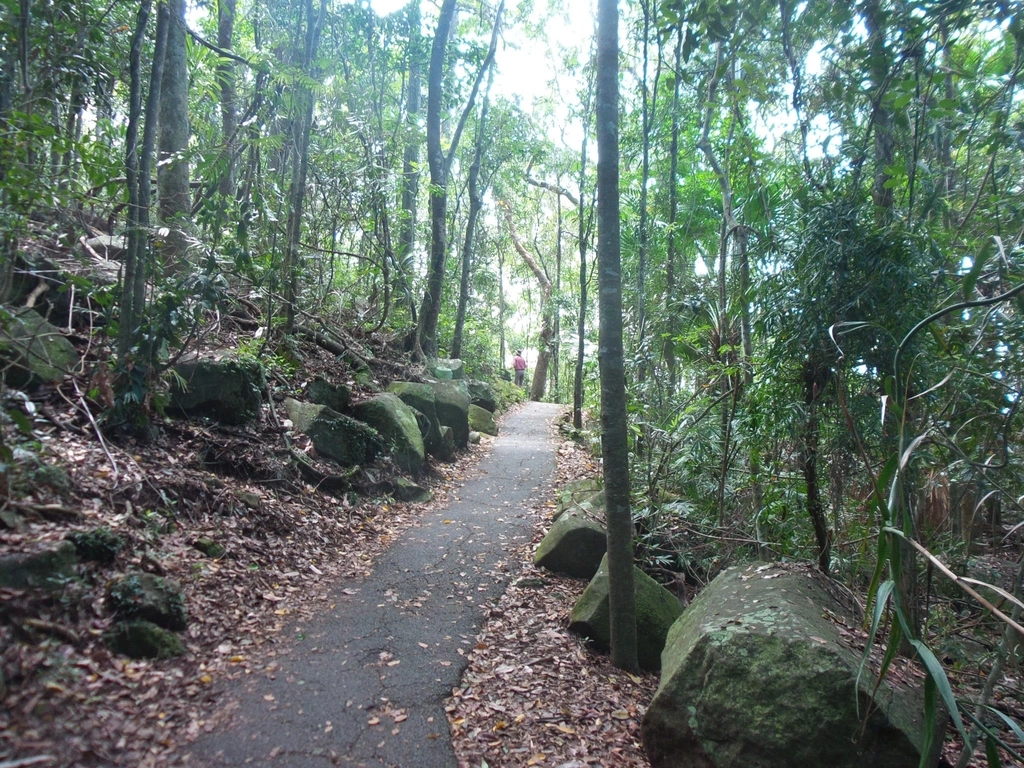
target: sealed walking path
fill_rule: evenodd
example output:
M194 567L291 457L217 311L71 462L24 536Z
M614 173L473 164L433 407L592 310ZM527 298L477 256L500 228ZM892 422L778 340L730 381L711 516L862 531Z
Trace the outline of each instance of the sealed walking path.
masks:
M367 578L337 585L334 606L306 628L305 639L280 661L272 679L264 675L242 681L231 694L236 709L228 726L201 738L190 750L189 764L199 766L266 765L299 768L339 765L408 768L445 768L456 765L443 704L466 667L465 658L483 621L483 606L501 595L508 583L508 553L530 537L532 500L548 492L555 468L555 447L549 428L560 406L531 402L502 425L502 432L447 506L429 511L389 547Z

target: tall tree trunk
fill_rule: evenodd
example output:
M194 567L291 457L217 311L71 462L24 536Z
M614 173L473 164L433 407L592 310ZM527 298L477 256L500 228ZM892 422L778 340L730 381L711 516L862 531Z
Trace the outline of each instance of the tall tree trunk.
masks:
M676 225L678 214L678 164L680 121L679 109L682 56L681 55L684 36L684 29L680 26L675 47L673 93L671 116L670 165L668 185L669 194L668 229L665 274L666 286L665 297L666 337L663 347L663 354L668 371L669 387L669 395L675 392L678 378L677 365L675 354L675 340L678 333L678 319L676 315L674 304L676 297Z
M556 306L553 310L553 336L551 346L551 390L554 402L561 402L559 384L560 354L560 311ZM556 258L554 291L556 296L561 296L562 249L562 224L563 218L561 196L557 196L556 201Z
M600 369L603 470L607 521L611 660L615 666L629 670L637 669L637 636L633 570L632 533L623 343L619 205L618 96L618 12L616 0L598 0L596 125L598 156L598 260L600 299L599 365Z
M217 67L217 75L220 91L222 157L223 166L220 170L218 191L225 201L235 199L237 182L236 175L238 142L237 97L235 78L235 63L229 58L220 58ZM233 49L236 0L218 0L218 45L222 50L229 51Z
M438 352L436 329L439 316L447 251L447 166L441 143L441 113L445 55L456 7L456 0L443 0L432 46L428 75L427 117L426 138L430 179L429 202L431 225L431 240L426 289L421 306L414 351L417 357L436 357Z
M503 204L506 223L515 249L531 271L539 284L541 295L541 324L538 342L538 356L532 379L530 397L531 401L541 401L544 396L550 358L551 343L553 335L552 308L551 294L552 284L545 271L522 244L515 231L510 206Z
M401 184L401 199L402 215L396 263L396 287L409 311L410 323L415 328L417 321L417 312L410 282L413 252L415 248L420 149L421 142L418 123L421 97L421 53L420 10L419 0L412 0L407 7L409 31L408 56L408 75L406 105L406 133L403 157L403 170Z
M436 357L438 353L436 330L440 313L447 253L447 180L451 159L455 155L468 116L472 110L481 81L494 61L504 4L498 5L488 53L477 75L446 155L441 146L441 113L444 79L444 58L455 12L455 0L443 0L432 46L428 77L427 128L427 148L430 177L431 244L425 292L421 305L413 354L419 359Z
M188 109L188 78L185 35L185 0L161 0L167 6L170 18L167 36L167 49L160 92L159 123L159 160L157 170L159 198L158 221L169 230L161 250L165 274L177 274L182 271L187 254L187 232L191 218L191 204L189 178L189 163L187 154L190 131Z
M284 299L286 318L286 329L289 333L294 329L295 323L300 263L300 246L312 124L316 98L309 84L304 83L297 86L295 111L292 122L289 149L291 157L292 173L288 197L288 211L284 266ZM299 58L301 70L307 78L314 79L313 64L326 14L326 0L321 0L319 11L315 15L312 0L303 0L303 10L306 26Z
M474 152L474 158L469 171L468 182L469 207L462 256L460 287L455 327L450 353L453 358L459 358L462 353L463 336L470 289L470 276L472 260L474 252L474 241L477 223L483 204L483 195L485 190L480 188L479 180L483 151L489 102L489 93L493 83L494 71L493 66L488 76L488 83L484 93Z
M149 0L142 0L130 54L131 81L129 99L129 122L126 137L126 174L129 192L127 219L128 242L125 256L119 321L120 325L118 342L119 362L126 369L131 365L143 370L152 362L146 352L138 350L145 307L145 292L150 269L149 233L151 198L151 172L156 136L163 70L170 22L168 8L163 2L159 5L150 84L144 114L142 108L142 93L141 52L151 6ZM139 124L144 121L142 147L138 145Z
M889 84L889 56L886 41L886 13L880 0L865 0L863 8L864 21L868 34L869 55L868 66L872 88L872 126L874 133L874 171L872 195L876 210L876 221L880 226L892 221L894 199L892 188L886 188L887 175L885 169L893 164L895 145L893 134L893 117L885 101L884 96Z

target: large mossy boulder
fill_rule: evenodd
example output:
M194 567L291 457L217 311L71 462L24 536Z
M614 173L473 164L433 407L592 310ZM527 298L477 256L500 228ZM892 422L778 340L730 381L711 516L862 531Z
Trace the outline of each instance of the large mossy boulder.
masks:
M634 565L634 585L637 637L638 662L642 668L650 670L661 669L661 655L669 629L682 612L683 608L678 598ZM599 569L573 608L570 614L570 631L589 639L594 646L607 651L610 647L609 585L607 554L601 560Z
M423 418L418 420L425 449L430 455L440 458L439 453L441 446L441 432L436 410L436 400L433 387L429 384L412 382L393 382L388 386L388 391L396 395L407 405L421 414Z
M468 391L463 382L446 382L442 381L429 384L434 389L436 414L440 425L449 427L453 433L455 447L459 449L465 449L468 445L470 401Z
M317 376L306 385L305 394L306 398L314 403L326 406L339 413L347 413L351 400L351 390L346 384L335 384Z
M776 768L823 766L830 768L917 768L923 733L923 697L918 689L885 681L877 688L869 671L858 680L860 654L844 638L832 616L843 616L843 609L829 596L819 575L809 569L777 566L730 568L708 585L671 628L662 657L660 686L644 717L640 735L653 768ZM935 766L942 741L941 734L924 765Z
M173 368L181 380L172 384L170 409L187 415L206 417L223 424L238 425L253 421L259 414L262 401L262 394L266 385L262 369L257 361L234 357L229 353L220 352L180 361Z
M598 517L605 517L605 496L601 484L601 480L596 478L583 478L583 479L567 482L558 492L554 519L558 519L563 514L570 511L586 513Z
M493 413L481 407L470 404L468 414L470 430L494 436L498 435L498 428L494 419Z
M187 615L184 597L181 587L177 582L145 572L127 574L113 581L108 590L108 601L115 614L127 620L144 620L169 630L184 630L187 625Z
M351 412L354 417L374 428L391 448L392 455L400 468L415 475L423 471L426 457L424 443L414 410L406 404L394 393L386 392L351 406Z
M0 587L18 588L37 587L56 589L64 581L74 575L74 567L78 560L75 545L69 541L65 541L56 546L49 546L34 552L0 557Z
M285 402L286 411L296 430L307 435L312 442L317 453L336 462L342 466L353 466L369 462L385 451L385 445L378 432L372 427L354 418L340 414L322 405L306 403L289 398Z
M554 572L578 578L592 579L597 572L606 551L606 534L602 525L585 515L569 513L564 514L554 521L548 532L539 544L534 556L534 564Z
M0 367L4 381L9 387L19 389L33 387L40 384L60 382L65 374L73 370L79 364L79 356L73 345L65 338L57 327L48 322L38 313L29 308L15 309L0 309Z
M113 653L119 654L138 659L146 658L163 659L184 655L185 648L180 638L173 633L149 621L142 620L116 622L104 635L104 642Z
M475 405L488 411L493 414L497 409L497 400L494 392L491 386L486 382L474 380L467 380L467 388L469 392L471 405Z

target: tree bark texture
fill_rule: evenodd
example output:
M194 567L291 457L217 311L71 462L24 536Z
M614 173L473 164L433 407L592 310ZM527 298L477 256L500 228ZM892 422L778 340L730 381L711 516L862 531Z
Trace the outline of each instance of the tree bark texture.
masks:
M611 661L618 668L634 670L638 667L632 543L633 528L630 510L630 492L623 346L621 252L619 211L618 92L618 13L616 0L598 0L596 119L597 131L598 262L600 302L599 358L601 389L602 450L607 522Z
M483 204L483 195L485 190L481 188L479 180L483 154L490 89L493 83L495 69L491 68L488 78L488 84L485 90L477 132L473 161L469 171L468 180L469 207L462 256L459 297L454 331L450 354L454 358L461 357L465 322L470 290L470 278L477 223Z
M235 63L230 59L222 57L217 66L217 75L220 92L222 152L223 167L218 185L218 192L226 199L234 199L236 192L237 142L237 92L235 78ZM236 0L218 0L218 45L222 50L229 51L233 49Z
M157 173L159 202L158 207L158 222L169 230L161 250L165 274L179 274L187 257L187 230L191 217L190 176L187 152L190 133L188 106L188 78L185 35L185 0L162 0L161 5L166 5L169 15L166 50L159 101L159 149Z

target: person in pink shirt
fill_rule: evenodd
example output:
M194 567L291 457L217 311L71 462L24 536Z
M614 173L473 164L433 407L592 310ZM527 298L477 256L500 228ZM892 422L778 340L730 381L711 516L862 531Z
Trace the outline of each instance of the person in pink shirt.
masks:
M516 351L513 361L513 366L515 374L515 384L521 387L525 386L525 373L527 366L526 361L522 355L522 349Z

